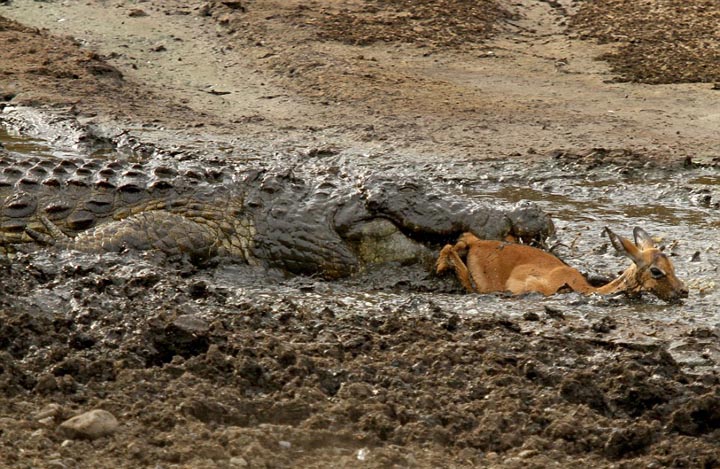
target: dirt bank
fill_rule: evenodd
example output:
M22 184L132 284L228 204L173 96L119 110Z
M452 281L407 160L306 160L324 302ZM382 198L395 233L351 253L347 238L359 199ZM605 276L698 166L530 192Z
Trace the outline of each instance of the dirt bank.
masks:
M361 278L338 282L270 276L246 266L220 264L199 268L135 253L100 256L41 250L0 262L0 467L99 467L720 467L720 391L716 321L696 322L698 312L713 315L715 244L700 245L677 237L666 242L677 263L697 252L698 262L681 269L705 280L690 290L697 307L679 310L652 302L633 304L621 299L474 297L407 285L399 272L395 287L379 289ZM58 110L110 144L129 142L131 158L150 157L155 147L179 158L202 157L240 163L263 158L320 164L328 154L367 168L412 170L461 187L493 187L487 198L537 187L546 204L578 203L558 216L563 241L595 263L604 249L588 233L601 223L596 206L610 206L605 217L616 223L646 222L659 230L702 218L683 235L717 227L714 165L677 183L673 176L717 157L717 39L706 33L719 11L710 1L693 8L669 9L666 1L656 0L650 22L632 1L310 1L136 1L1 2L0 16L0 93L7 107L22 105ZM79 438L58 424L91 409L109 410L119 423L107 436ZM633 197L628 174L657 188L657 201L644 194L635 210L617 208ZM681 37L666 36L668 22L683 25ZM590 36L618 44L595 45Z
M318 147L354 148L367 155L400 154L412 159L438 156L494 157L571 148L630 148L674 155L718 156L713 142L720 120L715 104L717 93L708 83L652 87L614 81L644 76L648 55L656 58L653 82L673 83L688 59L667 47L668 39L661 34L670 22L688 25L677 42L692 56L698 70L681 81L711 82L717 78L717 39L705 33L713 24L714 7L671 10L658 0L656 23L644 21L631 2L550 2L530 0L508 4L490 2L415 2L411 12L403 1L333 2L176 2L9 2L0 13L47 32L2 26L3 42L15 46L2 49L3 96L14 96L13 103L64 104L92 124L120 118L131 132L157 133L158 129L194 129L182 136L191 141L207 134L227 136L226 156L239 156L246 148L291 150ZM621 49L625 64L616 73L597 57ZM606 41L627 39L635 47L618 49L575 38L593 35ZM603 35L617 17L623 18L623 35ZM76 38L57 40L47 34Z

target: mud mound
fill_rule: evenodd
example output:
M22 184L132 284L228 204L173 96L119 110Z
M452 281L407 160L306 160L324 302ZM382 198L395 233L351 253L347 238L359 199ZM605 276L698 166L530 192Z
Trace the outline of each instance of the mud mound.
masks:
M267 48L256 65L267 70L273 81L284 88L317 101L326 106L348 102L362 109L390 105L394 113L438 112L458 113L457 109L437 105L437 96L448 96L445 102L450 102L457 91L440 80L417 76L402 67L388 67L376 57L377 51L371 49L365 54L338 52L340 45L408 44L429 50L456 50L467 44L476 44L489 38L502 27L502 22L516 16L494 0L473 1L423 0L373 0L360 2L323 2L310 6L304 2L285 2L280 5L264 1L249 3L244 9L215 2L204 11L229 38L234 46L250 43ZM457 97L458 105L471 110L484 106L485 98L474 96ZM374 126L364 125L363 140L373 140L377 134ZM293 46L287 46L290 36Z
M312 35L319 39L336 41L356 45L366 45L378 42L394 43L398 42L411 43L421 46L457 46L467 43L475 43L485 40L498 30L501 21L517 17L499 2L492 0L370 0L361 2L330 3L313 7L304 2L288 2L282 7L273 6L273 15L266 19L279 19L301 29L310 29ZM252 17L255 12L267 9L268 5L263 2L252 3L245 8L239 8L232 2L221 2L209 6L204 11L220 22L241 34L248 22L247 18Z
M605 148L594 148L585 150L570 149L566 150L560 149L550 151L546 154L557 164L562 167L580 169L586 171L613 166L622 174L630 170L645 169L671 169L679 170L695 166L690 157L680 157L658 152L650 152L646 150L636 150L624 148L609 149Z
M351 44L362 45L378 42L404 42L419 45L456 46L468 43L475 43L486 39L496 31L500 22L515 16L497 2L492 0L463 0L459 1L437 0L416 1L412 0L375 0L343 8L338 11L323 10L314 23L319 29L318 36L323 39L335 40Z
M82 48L81 44L72 38L53 36L46 31L27 27L0 16L0 43L13 45L0 48L0 57L2 82L0 86L0 104L10 101L14 104L33 106L43 106L49 103L55 106L72 106L73 111L96 114L101 108L120 116L136 115L156 117L162 113L148 109L143 105L150 100L160 100L165 112L176 112L187 115L187 109L166 101L126 80L118 69L107 63L107 58Z
M506 467L546 467L556 462L608 467L617 461L638 466L710 467L720 462L718 404L720 385L715 374L688 375L662 347L612 343L603 339L604 330L587 325L567 333L536 334L535 320L515 321L500 317L464 317L445 311L427 296L377 313L359 311L338 289L322 295L323 285L308 282L300 292L270 283L259 293L226 288L207 278L203 271L115 256L39 253L19 257L13 265L2 265L0 308L0 402L4 442L0 458L15 468L60 461L64 467L130 467L167 462L185 467L342 467L362 461L366 466L473 467L496 464ZM115 434L90 441L69 438L57 425L72 416L94 408L106 409L121 421Z
M601 55L599 59L608 61L619 76L617 80L657 84L720 81L720 38L717 34L717 26L720 21L720 8L715 0L702 0L690 2L680 2L673 0L639 1L628 0L585 1L575 15L570 18L569 29L583 38L593 38L603 43L618 43L618 50Z
M96 54L80 50L80 45L72 39L52 37L42 31L26 27L0 16L0 38L4 44L15 44L15 46L0 49L0 61L4 63L3 74L12 80L15 75L31 75L35 77L37 89L62 87L63 91L70 91L74 85L80 89L90 86L97 88L97 92L114 92L123 86L122 74ZM12 90L2 90L7 99L12 98ZM16 60L21 55L24 60Z

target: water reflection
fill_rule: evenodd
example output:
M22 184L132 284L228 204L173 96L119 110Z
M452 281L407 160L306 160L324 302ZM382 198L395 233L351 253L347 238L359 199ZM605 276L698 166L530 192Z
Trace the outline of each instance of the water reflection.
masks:
M56 156L56 152L54 152L45 141L39 139L35 139L20 135L0 125L0 144L8 151L12 153L34 155L49 157Z
M54 145L46 140L38 138L33 138L19 133L3 124L1 114L0 117L0 145L9 152L18 155L29 155L62 159L69 158L86 157L108 159L118 159L122 158L121 153L117 152L113 144L96 138L92 139L83 140L73 145L64 146L58 145Z

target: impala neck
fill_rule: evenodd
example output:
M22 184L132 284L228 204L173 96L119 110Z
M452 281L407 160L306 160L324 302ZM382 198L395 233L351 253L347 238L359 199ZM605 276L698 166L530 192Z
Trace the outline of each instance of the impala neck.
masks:
M635 293L639 290L640 284L638 281L638 275L639 273L636 265L632 264L617 278L605 285L595 289L595 292L605 295L621 292Z

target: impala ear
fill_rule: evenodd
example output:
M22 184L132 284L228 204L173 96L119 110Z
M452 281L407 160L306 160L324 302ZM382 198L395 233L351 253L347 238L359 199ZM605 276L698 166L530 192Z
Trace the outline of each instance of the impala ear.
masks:
M654 242L651 237L646 231L639 227L634 227L633 233L636 245L642 250L644 250L656 247Z
M604 231L608 236L614 248L621 254L631 259L635 264L639 266L644 262L637 246L628 239L619 236L612 232L609 228L605 227Z

